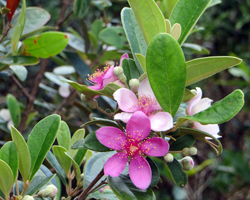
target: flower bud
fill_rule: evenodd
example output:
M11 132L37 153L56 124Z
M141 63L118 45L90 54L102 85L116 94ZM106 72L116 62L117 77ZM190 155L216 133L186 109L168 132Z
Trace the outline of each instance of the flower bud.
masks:
M81 100L85 103L91 108L93 108L91 109L97 108L98 104L96 100L95 99L91 99L87 97L83 94L81 94Z
M184 122L179 126L183 127L192 128L194 126L194 122L192 120L188 120Z
M164 160L167 162L173 162L174 158L172 154L171 153L167 153L164 157Z
M180 160L178 160L179 162L182 166L182 170L184 171L188 171L192 170L194 166L194 162L192 158L189 156L187 156L185 157Z
M35 200L32 196L28 195L26 195L21 199L24 200Z
M189 147L189 154L192 155L196 155L197 153L197 149L195 147L191 147L190 149Z
M123 68L121 67L115 67L113 70L114 75L118 77L120 74L123 74Z
M37 195L43 197L47 197L54 198L56 196L57 192L57 188L52 184L51 184L47 186L46 187L46 188L40 191L39 191Z
M189 148L187 147L185 147L182 151L185 156L188 156L189 154Z
M125 84L127 80L126 75L125 77L124 73L120 74L116 77L124 84Z
M136 92L137 94L138 90L140 83L138 79L132 79L129 81L129 85L131 89L135 94Z

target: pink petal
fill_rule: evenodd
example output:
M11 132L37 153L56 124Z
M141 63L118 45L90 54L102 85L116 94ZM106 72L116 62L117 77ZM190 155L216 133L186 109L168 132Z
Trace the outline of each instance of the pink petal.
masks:
M150 125L150 121L146 115L141 111L138 111L134 113L129 120L126 126L127 136L128 137L135 140L136 141L140 141L146 138L149 134L151 129Z
M121 68L122 60L124 59L128 59L129 57L127 53L126 53L122 55L120 59L120 65L119 65Z
M104 166L104 173L106 176L109 175L113 177L119 176L122 172L126 166L126 165L128 158L126 153L124 152L119 152L111 157L107 160Z
M96 131L96 136L100 143L108 147L109 148L113 149L118 151L124 149L122 148L127 139L126 138L125 133L120 130L120 129L113 127L102 127Z
M130 118L131 117L133 113L121 112L123 113L119 113L114 116L115 121L116 120L120 120L124 122L125 123L127 123Z
M208 98L202 98L197 104L193 106L191 110L191 114L193 115L206 109L211 106L211 104L212 100Z
M145 78L140 84L140 85L138 89L138 95L140 96L144 95L148 95L152 98L150 99L156 99L154 94L149 83L149 82L148 78Z
M103 77L103 79L108 79L112 77L113 76L115 75L113 74L114 66L113 65L108 69Z
M194 122L194 124L193 128L195 128L196 129L210 134L217 138L222 137L218 135L218 134L220 130L218 124L211 124L203 125L198 122Z
M191 111L194 105L195 105L201 100L202 94L202 90L198 87L196 87L197 93L197 95L190 100L188 105L187 112L188 115L192 115L192 112Z
M141 145L141 149L144 154L151 156L160 157L158 156L163 156L167 153L169 149L169 145L168 142L163 139L159 137L153 137L155 138L148 139L144 141Z
M133 92L126 88L122 88L115 91L113 95L115 100L117 101L119 107L122 111L129 112L134 112L138 110L137 102L137 98L135 94Z
M165 112L158 112L155 114L153 114L149 116L151 127L152 130L157 131L165 131L170 129L173 128L173 119L171 115L169 113Z
M140 189L145 190L150 185L151 181L152 174L150 166L146 159L138 154L135 156L134 156L130 163L129 168L129 174L131 179L135 186L139 188Z

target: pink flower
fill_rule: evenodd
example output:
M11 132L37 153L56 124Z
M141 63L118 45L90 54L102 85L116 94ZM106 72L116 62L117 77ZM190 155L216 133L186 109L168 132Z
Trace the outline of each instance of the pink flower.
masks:
M117 153L108 159L104 167L104 171L105 175L109 175L113 177L119 176L124 169L128 161L129 163L129 174L131 179L135 186L141 189L146 189L150 185L152 174L150 166L146 159L145 160L146 155L152 156L156 156L156 157L165 155L169 151L169 146L168 142L161 138L157 137L151 138L147 138L151 130L149 118L141 111L137 111L132 115L127 124L126 129L126 133L117 128L113 127L103 127L97 130L96 133L97 138L101 143L109 148L113 149L117 151Z
M171 129L173 126L173 120L172 116L168 113L167 112L163 112L161 107L157 101L149 83L148 78L145 78L140 84L138 91L138 99L137 97L131 90L124 88L118 89L113 95L118 104L120 109L126 112L119 113L114 116L114 119L119 120L121 120L126 123L130 118L135 111L141 111L145 113L148 117L150 121L151 127L152 130L157 131L165 131Z
M187 114L189 115L193 115L206 109L211 106L211 104L212 100L208 98L202 98L201 100L202 95L202 91L200 88L196 87L197 93L197 95L191 99L188 105L187 110ZM220 132L218 124L213 124L203 125L198 122L194 122L194 124L193 128L196 129L206 132L217 138L222 137L218 134L219 130Z
M110 66L106 66L103 70L101 70L97 68L97 71L91 75L88 76L89 82L95 85L91 86L88 87L95 90L100 90L104 88L108 83L113 82L118 80L118 78L114 75L113 71L114 69L114 65ZM128 57L129 59L128 54L123 54L120 60L120 67L121 65L122 60L126 58L127 59ZM118 84L123 84L119 82L118 82Z

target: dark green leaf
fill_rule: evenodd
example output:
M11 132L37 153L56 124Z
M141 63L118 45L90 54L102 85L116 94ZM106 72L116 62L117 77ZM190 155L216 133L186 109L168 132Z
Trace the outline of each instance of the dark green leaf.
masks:
M40 61L40 59L36 57L30 56L10 56L8 57L7 57L0 59L0 63L2 64L9 65L25 65L23 66L31 65L35 65L39 63Z
M83 149L79 149L76 154L74 159L75 161L78 165L79 167L81 165L85 156L87 152L87 149L85 148Z
M17 100L12 94L8 94L7 97L7 102L8 108L10 112L11 118L13 122L15 127L19 127L21 120L21 110L19 104Z
M81 139L79 140L74 143L73 144L71 147L71 149L77 149L84 148L84 139Z
M150 166L152 173L152 177L150 185L150 187L153 187L157 185L160 179L160 174L157 166L153 160L152 160L148 157L146 158Z
M100 118L94 117L92 121L87 122L82 125L83 126L85 126L93 124L98 124L106 126L111 126L115 127L120 128L119 126L115 121L107 119Z
M177 140L172 143L171 142L170 149L168 150L173 151L181 151L186 147L191 147L195 142L195 138L191 135L186 135L179 137Z
M178 109L181 103L184 93L185 89L186 77L186 68L185 59L181 48L174 38L170 35L166 33L162 33L155 36L150 43L148 47L146 58L146 66L148 78L152 89L159 103L164 111L169 112L173 117Z
M180 186L185 186L187 182L187 175L182 169L182 167L180 163L179 163L175 158L173 162L168 162L167 165L168 168L175 183L175 185Z
M130 59L123 59L122 62L122 67L125 75L127 79L127 83L129 86L129 81L132 79L138 79L140 77L140 73L136 65L134 60Z
M93 132L89 133L86 138L85 137L84 147L94 151L103 152L110 151L110 149L99 142L99 141L96 136L96 132L94 130Z
M78 19L79 18L82 19L87 13L90 7L90 4L91 0L75 0L74 3L74 13Z

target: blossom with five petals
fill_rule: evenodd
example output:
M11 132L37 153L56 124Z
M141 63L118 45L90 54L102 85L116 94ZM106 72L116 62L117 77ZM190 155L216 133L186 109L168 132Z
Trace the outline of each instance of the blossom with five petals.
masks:
M138 99L137 97L132 91L126 88L122 88L117 90L113 95L118 104L120 109L126 112L119 113L114 116L114 119L119 120L121 120L126 123L130 118L135 111L141 111L145 113L148 117L150 121L151 125L151 129L155 131L165 131L171 129L173 126L173 119L171 115L167 112L163 112L161 107L157 101L149 83L148 78L145 78L140 84L138 91Z
M96 90L102 90L108 83L118 81L116 82L120 85L122 85L122 84L114 74L113 71L115 66L113 65L111 66L105 66L103 70L97 69L97 71L91 75L88 76L88 79L90 83L95 84L92 86L87 86L90 88ZM123 59L129 59L128 54L123 54L120 60L120 65L118 66L121 66L121 63Z
M129 175L131 179L135 186L141 189L146 189L150 185L152 174L150 166L146 159L145 160L146 155L158 157L163 156L168 152L169 148L168 142L161 138L157 137L151 138L147 138L151 130L149 118L141 111L136 111L131 117L128 122L126 126L126 133L117 128L113 127L102 127L96 131L96 136L99 141L104 145L112 149L117 151L117 153L108 159L104 167L104 171L105 175L109 175L113 177L119 176L122 172L126 166L126 163L129 162Z
M197 93L197 95L191 99L188 105L187 110L187 114L189 115L193 115L206 109L211 106L211 104L212 100L208 98L201 98L202 96L202 90L198 87L196 87ZM194 124L193 128L196 129L197 129L210 134L216 138L222 137L217 133L220 131L218 124L211 124L203 125L198 122L195 121Z

